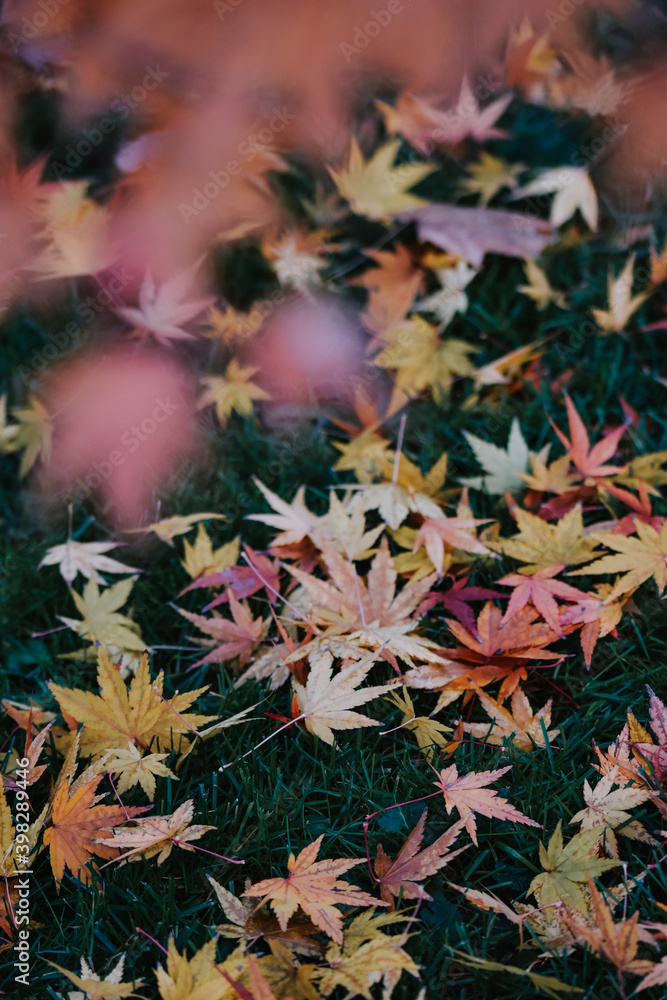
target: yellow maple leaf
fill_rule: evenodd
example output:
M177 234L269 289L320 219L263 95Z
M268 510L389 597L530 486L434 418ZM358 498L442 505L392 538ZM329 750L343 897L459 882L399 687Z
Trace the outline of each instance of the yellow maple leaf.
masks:
M83 620L77 620L62 616L57 617L80 636L90 641L123 649L143 652L147 648L140 636L138 626L129 616L122 614L118 611L127 601L138 576L131 576L100 592L96 579L90 579L81 595L73 590L69 591Z
M608 310L592 309L593 314L602 332L606 334L623 331L631 317L648 297L649 293L643 292L632 297L632 288L635 254L631 254L620 274L615 279L610 272L608 279Z
M201 380L206 390L198 403L199 409L214 405L219 423L223 428L232 412L236 412L243 416L252 415L254 401L271 399L270 395L250 380L259 369L254 366L243 366L235 359L231 359L223 376L207 376Z
M221 572L237 563L240 551L240 536L236 536L233 540L215 549L207 532L204 525L200 522L194 546L184 539L184 560L180 563L192 579L215 572Z
M98 660L98 679L100 695L76 688L70 690L50 682L49 686L72 730L82 722L81 752L95 758L128 742L147 751L151 745L157 750L172 750L183 736L214 717L187 713L187 709L206 688L175 695L169 700L162 698L164 676L161 672L155 680L151 679L147 654L143 658L139 668L128 688L114 665L104 651L100 649ZM62 737L64 746L71 747L73 735Z
M50 461L52 445L53 427L51 418L47 410L37 397L31 395L28 406L12 410L12 414L19 422L11 437L11 451L24 449L19 471L21 477L25 476L39 458L46 463Z
M566 303L564 293L553 289L545 273L533 259L527 259L524 263L524 268L529 284L518 286L517 291L531 298L536 304L538 309L542 311L552 302L560 308L565 308Z
M510 539L499 539L487 542L488 548L529 565L520 566L518 572L529 576L539 570L558 566L562 567L579 564L593 557L598 544L594 535L583 535L583 519L581 505L577 505L555 524L550 524L541 518L517 507L513 512L520 530L519 534Z
M429 762L433 760L438 748L451 749L455 748L458 744L447 740L442 734L453 732L452 728L444 725L429 717L417 717L415 713L413 703L408 690L404 687L401 693L392 690L386 699L391 702L402 712L403 720L400 727L414 733L420 749Z
M571 908L583 913L588 913L588 902L581 886L586 883L589 876L596 876L618 865L620 861L598 858L594 852L600 836L599 828L579 831L564 847L560 821L546 848L540 843L540 860L544 871L534 877L527 892L536 896L539 907L556 903L560 900Z
M617 535L606 532L592 532L590 537L595 544L600 543L613 550L613 554L603 556L589 566L571 573L571 575L594 575L606 573L620 573L624 574L614 585L612 590L605 599L605 604L610 604L620 596L634 590L643 583L653 577L661 595L667 583L667 521L663 524L660 533L651 525L635 519L635 529L638 537Z
M511 165L483 150L478 162L467 167L470 177L461 181L461 187L467 194L480 194L480 204L486 206L502 188L514 189L517 185L517 178L525 168L523 164L519 163Z
M159 993L162 1000L239 1000L239 995L233 984L247 982L247 960L239 947L223 962L217 965L215 961L217 942L215 936L189 959L185 953L179 953L172 937L168 943L166 970L160 963L155 971Z
M425 163L407 163L395 167L394 163L400 144L398 140L387 143L376 150L369 160L365 161L356 139L352 138L347 166L340 170L328 168L341 196L348 201L354 213L373 219L383 219L426 204L422 198L408 193L409 189L434 171L435 167Z
M385 339L389 345L373 360L376 365L396 372L396 385L409 396L413 397L428 388L442 392L447 391L455 378L472 374L473 366L469 356L476 351L475 346L459 339L451 338L442 341L437 328L418 315L414 315L409 322L389 331Z

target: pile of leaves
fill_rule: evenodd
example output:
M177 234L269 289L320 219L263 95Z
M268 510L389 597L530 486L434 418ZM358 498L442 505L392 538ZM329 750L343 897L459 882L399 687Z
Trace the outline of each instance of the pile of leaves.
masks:
M505 88L481 105L466 79L454 107L406 91L376 102L365 138L350 136L348 156L318 179L297 162L273 161L269 180L292 214L257 242L246 229L219 235L209 257L227 277L223 295L191 294L201 261L160 284L147 272L135 303L110 307L119 337L149 340L182 356L201 379L201 425L226 458L164 492L153 517L120 538L110 537L95 498L74 506L46 545L19 499L19 479L48 466L60 425L40 378L29 378L29 395L1 412L10 551L5 582L12 622L3 706L7 725L0 784L1 944L8 959L18 938L19 880L29 870L35 899L30 924L45 991L79 1000L149 995L164 1000L316 1000L320 997L553 996L584 994L593 981L659 998L667 981L667 889L661 845L667 814L667 715L659 662L626 665L659 620L667 577L664 423L650 404L666 383L659 367L667 253L651 225L620 228L601 215L593 163L555 162L546 140L542 163L517 161L535 122L560 123L572 138L602 131L624 103L627 85L604 63L595 80L562 62L525 22L508 43ZM245 348L262 333L260 274L287 299L321 308L325 296L356 312L367 362L351 394L325 404L318 395L285 426ZM13 178L32 205L37 275L68 283L101 276L113 261L107 203L86 180L45 181L38 162ZM229 291L240 260L247 267L250 292ZM10 305L6 327L34 322ZM137 567L117 558L126 544ZM30 815L12 809L28 798Z

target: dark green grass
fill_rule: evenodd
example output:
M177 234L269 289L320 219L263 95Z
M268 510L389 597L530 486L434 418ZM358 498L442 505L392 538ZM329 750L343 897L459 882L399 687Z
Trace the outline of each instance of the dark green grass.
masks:
M241 755L265 738L275 723L263 713L288 714L290 697L287 687L273 693L252 683L236 691L227 666L186 672L199 653L187 643L193 629L168 605L189 581L179 562L182 540L173 548L152 540L131 544L119 556L143 569L129 605L148 645L187 648L156 651L153 671L165 670L167 693L210 684L200 710L227 716L257 702L252 721L222 732L188 757L176 784L159 778L155 812L164 813L194 797L197 821L218 827L200 842L204 848L245 860L239 868L205 854L175 851L159 870L154 861L106 869L92 890L67 877L57 894L45 851L36 861L31 903L41 927L33 932L35 997L54 997L65 983L42 962L46 958L77 971L80 956L91 956L100 973L118 952L128 951L126 978L144 977L143 996L157 997L152 971L162 953L134 929L140 926L164 945L172 934L179 949L191 953L210 938L214 924L224 920L205 877L207 872L240 894L244 882L284 873L288 855L324 833L323 857L363 857L365 814L381 810L368 831L372 853L379 839L392 855L421 814L421 802L384 812L395 803L431 793L432 772L404 729L384 736L372 728L341 734L335 749L290 728L241 761ZM527 968L539 952L518 949L518 931L502 918L473 909L446 885L447 879L521 901L539 865L538 844L582 807L582 780L594 776L592 740L604 748L620 731L629 706L642 722L647 720L646 684L667 695L667 620L652 583L636 595L641 617L622 619L618 639L602 639L588 673L574 636L556 646L566 657L556 668L531 670L526 687L534 706L554 697L553 721L562 735L549 749L528 754L466 743L454 757L461 771L515 765L498 787L516 806L544 825L544 831L479 818L479 849L468 850L426 884L433 901L423 904L407 948L421 966L428 999L506 1000L536 996L529 979L471 970L453 958L452 949ZM569 309L540 312L514 289L524 280L520 262L491 257L469 288L470 310L447 330L478 345L478 364L542 336L550 336L539 393L528 383L520 394L464 408L474 388L468 379L456 383L447 398L411 403L403 448L425 471L445 449L451 457L448 485L471 470L472 455L461 433L465 429L504 446L512 417L518 416L531 449L553 441L552 455L561 453L546 414L567 430L562 397L548 388L551 380L571 370L568 387L584 420L596 435L622 421L621 394L643 418L622 441L623 458L667 448L665 389L652 376L665 375L663 333L602 337L574 336L590 318L589 308L605 304L608 267L619 270L628 253L610 247L611 231L589 242L549 251L545 258L552 284L567 291ZM18 481L16 459L1 460L3 657L2 695L55 707L47 681L96 690L95 665L58 658L80 648L69 630L32 638L59 625L58 614L77 615L56 568L35 569L48 546L65 540L67 512L45 504ZM163 493L167 512L236 511L229 524L208 525L217 544L241 531L245 542L264 549L271 532L243 516L267 508L251 480L255 473L286 500L305 482L311 508L325 511L329 486L346 478L331 472L339 432L320 414L293 429L271 430L259 423L232 419L224 434L204 417L209 446L208 462L192 476L180 469ZM5 325L4 369L12 406L23 402L17 370L67 321L70 302L54 311L12 315ZM535 164L561 163L587 137L578 127L565 136L543 120L535 132L535 110L515 111L513 144L497 144L500 153L525 160L536 133L544 140ZM589 1000L607 1000L617 994L611 967L580 950L568 958L546 958L534 970L580 987ZM272 288L270 275L257 272L256 253L239 248L237 261L221 260L216 270L222 289L235 284L238 305L246 306ZM645 919L661 919L652 901L667 900L667 872L659 865L630 893L629 910L639 907ZM86 540L110 537L102 511L91 505L74 510L74 534ZM630 878L638 876L660 853L621 839ZM506 532L512 525L502 501L473 493L475 516L497 516ZM430 842L450 824L442 801L431 799L425 841ZM427 634L447 645L452 641L443 617L436 613L422 623ZM400 720L386 701L368 705L368 713L391 729ZM382 235L351 219L347 236L365 245ZM16 996L10 952L3 953L0 988ZM333 272L362 270L361 255L349 252L332 265ZM636 326L661 317L658 295L637 314ZM441 189L433 188L433 197L450 197L456 170L443 169ZM477 566L473 582L491 585L501 569ZM398 1000L415 997L416 982L405 975L395 994ZM647 808L636 813L652 831L662 826L657 813ZM413 692L417 712L429 713L435 697ZM204 603L197 591L178 600L183 607L199 611ZM365 866L357 867L354 881L369 891L373 888ZM4 752L23 750L6 726ZM252 599L254 613L268 613L265 600ZM137 791L126 796L127 805L144 803ZM379 684L388 674L377 666L372 677ZM45 793L38 785L34 793L38 808ZM663 996L658 988L645 994L649 1000ZM204 369L205 356L190 359Z

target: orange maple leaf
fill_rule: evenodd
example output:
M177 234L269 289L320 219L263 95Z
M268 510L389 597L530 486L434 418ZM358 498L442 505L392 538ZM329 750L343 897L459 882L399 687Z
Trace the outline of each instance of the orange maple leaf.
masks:
M51 818L52 825L44 832L44 844L50 847L50 862L55 879L60 884L66 868L87 885L92 881L87 865L93 854L106 859L117 856L117 850L103 844L98 844L95 839L101 832L110 832L131 817L146 811L147 807L129 807L100 805L96 804L103 795L95 795L103 775L98 775L89 782L80 786L70 796L70 781L63 782L54 796Z
M604 465L616 453L621 438L627 428L627 423L605 434L603 438L592 447L586 428L569 395L565 394L565 399L568 416L570 439L561 431L549 417L551 425L569 454L573 464L583 477L595 479L623 472L627 466Z
M387 906L354 885L339 880L338 876L361 863L365 859L341 859L316 861L324 834L301 851L297 858L291 853L288 862L288 877L263 880L248 887L242 895L261 898L261 903L268 900L279 921L281 929L285 930L289 919L299 906L321 930L339 944L343 944L342 914L335 908L339 905Z

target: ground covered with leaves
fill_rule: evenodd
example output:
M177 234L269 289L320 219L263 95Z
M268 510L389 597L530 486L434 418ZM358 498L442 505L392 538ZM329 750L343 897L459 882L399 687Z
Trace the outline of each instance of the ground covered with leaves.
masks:
M258 242L251 233L229 233L210 252L216 301L188 300L188 275L166 289L146 276L138 301L114 310L119 337L151 338L186 359L201 380L198 416L208 461L189 475L180 464L152 500L151 516L132 533L114 532L95 488L48 502L31 485L59 432L37 372L17 376L84 297L90 274L80 267L106 202L88 182L21 177L33 201L42 273L69 288L51 324L25 307L9 309L4 325L8 415L2 429L4 736L0 801L3 991L14 996L213 1000L328 997L465 998L663 996L667 977L667 869L662 847L667 819L667 725L663 591L667 582L664 314L667 259L660 223L622 226L597 203L595 142L623 106L623 86L608 73L605 108L559 69L526 27L511 53L516 87L479 102L466 83L457 106L443 110L405 93L377 103L375 142L351 140L348 157L319 179L296 161L273 162L269 188L292 212L291 226ZM345 403L315 397L280 406L241 349L260 332L272 294L308 304L327 296L358 315L365 354ZM16 985L16 957L29 939L32 986ZM29 923L19 887L29 878Z

